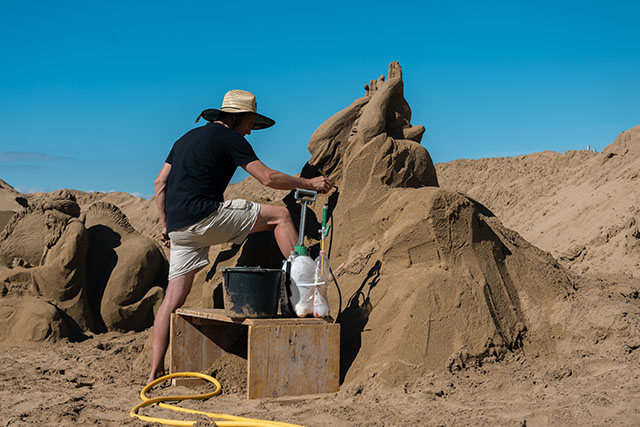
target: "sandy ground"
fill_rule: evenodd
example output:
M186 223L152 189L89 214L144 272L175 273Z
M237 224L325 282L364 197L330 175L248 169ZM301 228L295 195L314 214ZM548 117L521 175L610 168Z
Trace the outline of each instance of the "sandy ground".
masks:
M185 402L184 406L206 411L290 422L308 426L355 426L486 425L528 426L543 425L640 425L640 332L640 287L628 278L583 277L576 282L576 291L557 301L556 313L567 323L567 329L557 336L557 354L544 356L519 351L510 354L502 361L455 372L430 374L396 387L388 387L386 379L373 372L368 382L343 385L338 393L332 394L247 401L240 392L226 392L205 402ZM110 333L93 336L82 342L41 343L19 348L4 344L0 351L0 401L2 426L42 425L147 425L141 421L129 418L128 410L139 401L138 394L145 381L149 331L141 333ZM207 385L195 390L173 387L159 388L158 394L187 394L206 391ZM192 419L159 409L144 410L145 414Z

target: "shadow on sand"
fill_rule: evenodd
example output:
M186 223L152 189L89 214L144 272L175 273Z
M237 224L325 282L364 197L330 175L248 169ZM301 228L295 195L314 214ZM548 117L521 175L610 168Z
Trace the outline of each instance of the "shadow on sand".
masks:
M361 335L367 323L373 307L370 301L370 294L372 289L378 284L380 276L380 271L382 263L378 260L368 272L361 285L349 299L346 308L338 315L337 322L341 325L340 373L340 384L343 383L347 373L358 353L361 347ZM368 288L365 295L365 287L369 287Z

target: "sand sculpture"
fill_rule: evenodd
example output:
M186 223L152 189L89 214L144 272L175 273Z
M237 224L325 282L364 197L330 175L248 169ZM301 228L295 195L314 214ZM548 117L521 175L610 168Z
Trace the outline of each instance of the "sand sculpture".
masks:
M403 95L402 69L396 61L389 65L389 79L385 82L384 74L365 86L365 96L357 99L350 106L331 117L314 132L309 143L309 151L313 154L307 165L316 168L334 182L363 184L361 175L365 174L389 187L418 187L438 185L435 168L428 152L420 143L425 130L424 126L411 126L411 110Z
M59 190L49 195L39 195L29 201L29 207L15 215L9 222L0 236L0 252L4 266L8 267L0 277L9 291L9 295L35 295L52 302L65 313L82 329L93 329L94 319L86 297L86 253L89 242L87 232L79 218L80 209L72 195L64 190Z
M549 254L529 244L516 233L508 229L483 205L461 194L439 188L435 169L428 152L420 143L425 127L410 125L411 111L404 97L401 66L395 62L390 64L388 80L382 76L365 86L365 95L326 121L313 133L308 146L312 156L302 172L303 176L321 173L331 178L337 187L331 194L321 197L314 208L318 214L324 202L328 202L332 211L334 232L331 247L331 261L342 289L343 311L338 319L342 326L342 368L345 381L362 380L377 374L393 383L398 383L413 375L430 370L455 369L500 358L508 352L525 346L535 352L552 352L549 330L556 326L549 319L552 301L571 287L567 274ZM248 265L277 266L282 260L265 259L268 237L258 236L249 239L243 247L212 248L210 256L215 265ZM212 268L200 275L190 305L210 306L221 277ZM260 186L249 178L241 187L230 189L227 197L261 194ZM295 221L299 215L290 193L281 200L291 209ZM318 224L307 218L309 235L317 236ZM337 292L330 295L334 316L338 306ZM310 239L312 254L317 252L317 245ZM260 239L260 245L254 245L253 239Z
M89 206L85 215L85 222L92 244L89 250L87 259L88 273L88 282L92 284L89 290L90 300L95 303L94 312L99 313L102 324L98 326L102 330L142 330L153 323L154 306L161 303L164 294L163 288L156 285L165 285L168 272L168 266L166 260L153 241L137 232L129 223L126 216L114 205L106 202L97 202Z
M13 336L27 337L34 341L64 337L78 338L85 330L102 331L107 329L140 330L151 325L153 305L162 295L162 288L154 285L163 285L162 277L166 277L166 262L162 253L149 238L138 236L115 206L99 206L88 208L88 218L81 217L80 207L72 193L66 190L59 190L49 194L41 194L28 198L28 207L13 216L0 235L0 307L5 338ZM117 258L100 257L102 248L115 242L108 237L115 238L122 247ZM96 232L96 228L111 234L107 235ZM32 319L24 322L18 319Z

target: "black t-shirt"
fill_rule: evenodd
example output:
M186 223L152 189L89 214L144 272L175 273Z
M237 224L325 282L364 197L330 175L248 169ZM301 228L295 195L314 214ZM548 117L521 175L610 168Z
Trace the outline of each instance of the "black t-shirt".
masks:
M165 205L167 218L167 232L191 225L206 217L216 210L220 203L224 201L223 194L237 167L244 165L258 159L253 149L246 139L234 130L217 123L210 123L204 126L191 130L175 142L166 160L171 166L167 184Z

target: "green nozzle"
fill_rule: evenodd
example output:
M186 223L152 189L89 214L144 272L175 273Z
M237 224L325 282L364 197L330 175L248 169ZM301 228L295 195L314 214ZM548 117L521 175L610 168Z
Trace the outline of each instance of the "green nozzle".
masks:
M306 255L308 254L307 249L304 245L297 245L294 247L294 251L296 255Z
M326 203L323 207L322 216L322 228L325 229L327 222L328 209L328 205Z

